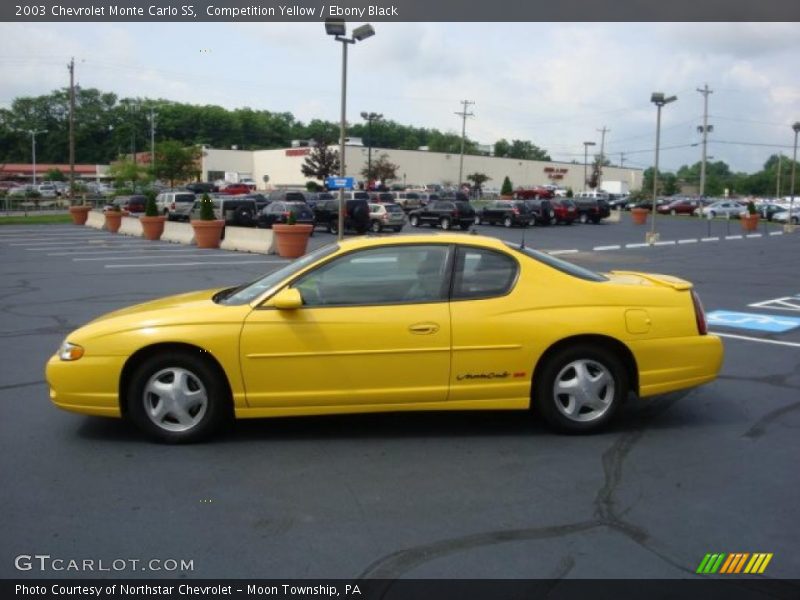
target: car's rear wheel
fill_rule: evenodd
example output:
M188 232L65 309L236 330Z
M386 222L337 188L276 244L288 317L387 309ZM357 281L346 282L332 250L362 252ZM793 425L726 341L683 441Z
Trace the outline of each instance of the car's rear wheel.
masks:
M409 218L409 222L412 227L419 227L420 225L419 217L415 215L413 215Z
M672 216L676 216L677 215L677 211L675 209L671 209L670 212L670 213Z
M338 222L336 219L332 219L334 220L329 221L327 229L328 229L328 232L335 235L338 234Z
M504 218L503 223L504 227L508 228L512 227L513 223L513 219L508 216Z
M381 223L377 220L371 220L370 230L375 233L379 233L381 232L383 228Z
M474 219L474 224L477 225L481 225L481 217L477 215L476 215Z
M588 217L585 213L581 213L579 217L579 222L583 224L586 224L588 221Z
M161 441L171 443L185 443L199 441L214 433L232 414L228 391L219 373L199 355L184 353L158 354L144 361L135 371L130 379L127 392L127 414L134 423L147 434Z
M451 229L451 222L449 218L445 217L443 217L440 221L440 225L441 229L446 231Z
M623 363L617 355L610 351L589 345L577 345L563 348L548 358L541 368L537 370L534 393L534 406L550 426L567 433L580 433L598 430L611 420L627 395L629 386L627 372Z

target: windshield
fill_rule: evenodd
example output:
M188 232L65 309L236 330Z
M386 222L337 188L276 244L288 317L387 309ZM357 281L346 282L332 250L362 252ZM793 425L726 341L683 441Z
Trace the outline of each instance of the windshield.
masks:
M339 246L334 243L320 248L259 279L217 295L214 299L218 304L227 305L241 305L246 304L265 293L285 279L290 277L314 262L337 251Z
M549 254L535 250L526 247L522 248L518 244L505 242L507 246L529 257L566 274L586 280L598 282L608 281L608 278L603 275L553 256Z

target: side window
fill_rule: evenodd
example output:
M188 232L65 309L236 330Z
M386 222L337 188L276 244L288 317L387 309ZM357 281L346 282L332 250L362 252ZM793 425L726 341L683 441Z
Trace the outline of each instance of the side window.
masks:
M443 245L404 245L395 247L368 249L343 256L311 272L292 286L299 290L305 306L313 307L421 303L445 300L449 283L449 273L447 267L448 247Z
M501 296L507 293L511 288L516 279L518 265L511 257L492 250L467 247L462 246L457 249L455 277L453 292L453 299L474 299Z

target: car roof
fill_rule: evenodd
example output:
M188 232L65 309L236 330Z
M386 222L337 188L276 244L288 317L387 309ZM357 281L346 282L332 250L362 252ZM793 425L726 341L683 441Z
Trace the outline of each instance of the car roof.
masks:
M508 251L508 247L503 241L496 238L480 235L475 235L460 233L440 233L415 234L387 237L372 237L346 238L337 242L342 249L352 250L363 248L412 244L459 244L483 247Z

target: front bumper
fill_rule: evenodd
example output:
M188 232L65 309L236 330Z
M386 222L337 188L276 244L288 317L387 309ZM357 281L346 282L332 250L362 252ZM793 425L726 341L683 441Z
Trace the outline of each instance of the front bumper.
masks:
M118 389L120 376L125 357L110 356L106 357L87 356L75 361L63 361L56 355L52 355L46 366L46 379L50 389L50 399L58 408L83 414L121 417Z

